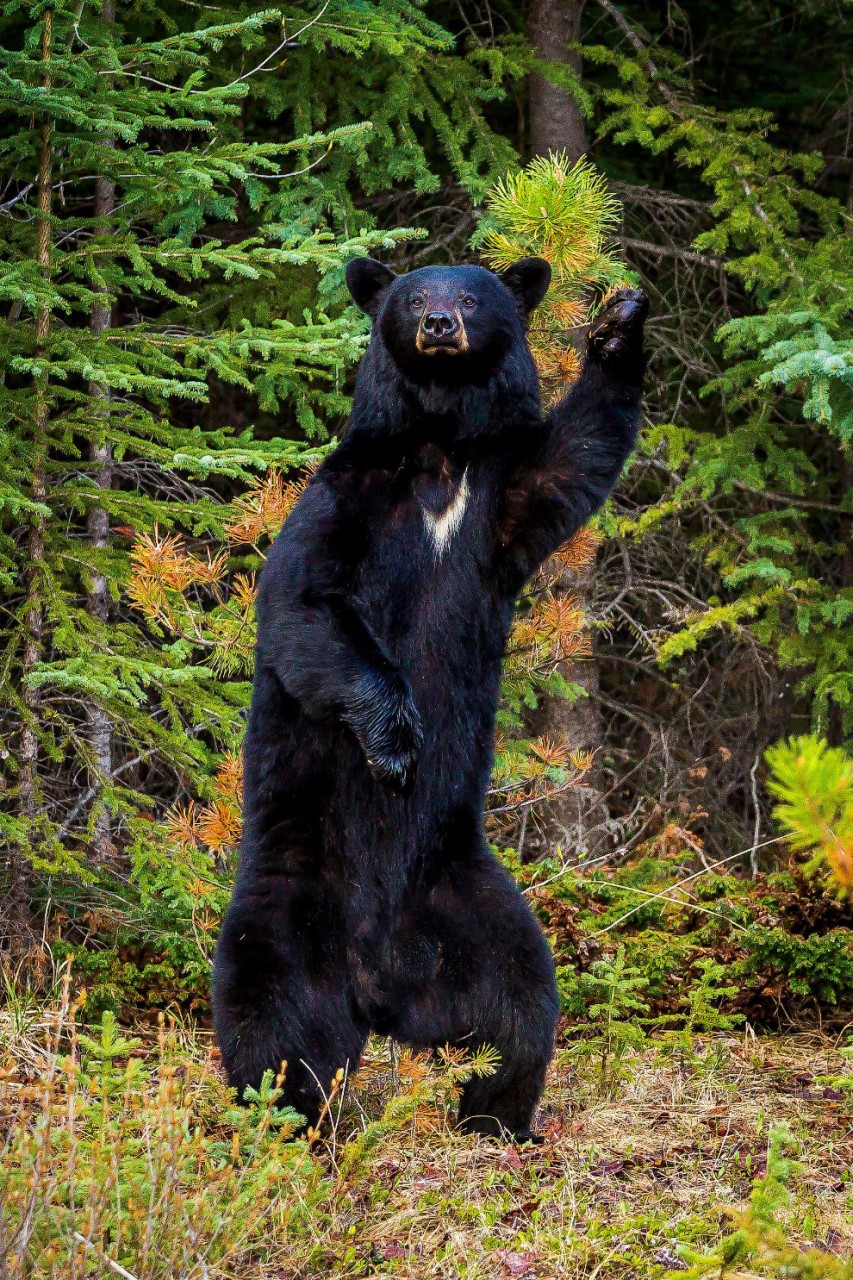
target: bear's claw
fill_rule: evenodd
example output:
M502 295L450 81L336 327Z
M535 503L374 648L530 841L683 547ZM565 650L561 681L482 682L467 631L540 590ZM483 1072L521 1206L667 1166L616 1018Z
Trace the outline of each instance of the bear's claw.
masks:
M365 682L367 686L353 702L346 718L361 743L371 776L403 794L410 790L423 737L420 719L406 682L398 675Z
M649 309L648 299L642 291L634 289L625 289L614 294L591 324L587 339L589 355L600 361L610 361L641 354L642 348L643 325Z
M488 1116L468 1117L459 1121L457 1128L460 1132L494 1140L504 1145L508 1142L515 1146L529 1145L540 1146L546 1144L546 1137L527 1127L508 1128L494 1117Z
M413 783L418 751L413 750L387 753L375 757L367 756L367 763L371 773L374 778L402 794L408 794Z

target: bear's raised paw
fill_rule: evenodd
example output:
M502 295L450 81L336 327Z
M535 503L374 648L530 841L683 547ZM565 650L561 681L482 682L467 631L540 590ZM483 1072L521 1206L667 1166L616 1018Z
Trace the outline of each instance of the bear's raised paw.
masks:
M587 342L589 357L600 362L610 364L642 357L643 326L649 309L648 299L642 291L634 289L624 289L614 294L593 321L588 332Z

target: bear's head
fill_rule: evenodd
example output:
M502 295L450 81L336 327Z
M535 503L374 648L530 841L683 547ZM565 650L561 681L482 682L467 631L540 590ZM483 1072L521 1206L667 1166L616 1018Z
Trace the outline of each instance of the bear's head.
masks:
M373 259L357 258L346 266L346 281L352 297L361 310L373 319L374 342L378 336L397 368L416 383L479 382L494 375L512 350L525 343L525 321L542 299L550 283L551 268L543 258L524 258L499 275L476 265L424 267L400 276Z

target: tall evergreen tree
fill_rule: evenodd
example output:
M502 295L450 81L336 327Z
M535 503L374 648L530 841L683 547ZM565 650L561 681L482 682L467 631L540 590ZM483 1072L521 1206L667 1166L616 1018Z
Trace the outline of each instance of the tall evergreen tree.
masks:
M614 68L619 83L602 91L607 131L622 145L638 145L697 173L713 197L713 226L693 241L697 255L713 255L741 286L749 303L718 332L725 358L720 375L706 384L702 393L723 408L719 418L698 431L680 423L664 426L651 440L652 448L664 447L682 470L673 501L640 521L644 529L701 499L715 498L726 513L713 538L702 537L701 552L721 576L721 597L682 620L684 625L658 651L663 662L675 660L716 629L749 627L795 675L816 727L839 738L853 731L851 620L853 601L849 547L853 429L853 335L849 308L853 290L853 244L847 210L837 196L814 189L824 163L819 153L797 153L773 142L774 118L760 109L727 112L705 102L690 88L682 62L672 54L664 71L643 39L609 0L598 0L627 38L627 51L591 50L590 55Z
M289 469L314 456L347 406L341 378L362 347L363 321L342 308L341 268L348 256L394 246L405 233L374 231L352 201L353 173L368 190L387 183L394 170L425 187L435 183L410 121L428 115L461 179L491 174L501 148L466 95L489 94L502 73L466 65L442 101L424 67L453 53L453 40L409 5L326 4L285 14L220 5L215 26L201 24L194 8L48 2L8 5L1 23L0 110L4 125L0 252L5 319L0 324L0 485L3 660L0 687L3 734L6 941L23 947L33 892L58 874L91 879L101 863L114 870L116 849L148 839L150 802L204 787L223 748L237 747L249 672L189 660L189 648L126 606L130 539L142 531L166 548L176 528L189 538L209 608L209 629L193 638L212 658L223 630L244 624L216 599L227 499L271 463ZM377 123L359 117L360 99L377 108ZM346 64L347 92L336 75L334 53ZM396 67L396 82L382 81L382 68Z

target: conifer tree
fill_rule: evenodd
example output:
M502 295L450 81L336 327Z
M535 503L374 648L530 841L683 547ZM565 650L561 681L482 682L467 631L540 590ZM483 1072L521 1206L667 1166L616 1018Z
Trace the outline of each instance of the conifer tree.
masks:
M248 696L251 575L261 557L243 544L232 570L245 571L233 597L221 589L231 501L261 474L287 474L319 456L348 405L342 376L364 347L364 321L343 305L342 267L349 256L393 249L409 232L378 232L355 201L402 178L425 192L438 184L421 132L431 132L458 181L477 187L491 181L511 150L483 119L482 106L520 66L518 50L488 63L458 56L451 36L404 0L378 5L322 2L281 12L219 5L212 26L195 7L51 1L8 5L0 22L0 108L5 134L0 230L4 316L0 321L0 566L3 600L0 718L4 740L2 842L8 944L21 951L34 898L122 871L123 852L151 850L162 836L150 813L185 793L212 796L223 752L237 752ZM146 538L155 555L193 564L182 580L198 608L192 635L174 635L168 603L144 615L127 595L134 559Z
M625 41L619 50L599 45L585 50L585 58L609 70L597 94L604 117L602 133L621 146L637 146L694 173L712 196L713 225L694 240L694 253L716 262L745 289L751 314L736 316L719 331L725 359L722 374L705 385L704 394L721 411L699 430L667 423L646 438L647 449L662 451L680 480L670 499L622 528L636 535L710 500L722 512L712 537L703 531L694 545L720 579L722 594L682 619L682 626L660 644L659 659L671 664L716 631L749 629L795 675L797 691L810 707L814 725L839 745L853 730L853 631L853 560L850 553L850 513L853 508L853 331L850 321L853 286L853 248L848 214L840 200L813 189L823 162L819 153L797 154L773 142L774 118L764 109L727 112L702 100L691 86L684 63L671 51L656 61L644 36L610 0L597 0Z
M366 216L347 235L343 193L348 172L365 159L370 122L357 120L279 140L251 140L242 129L254 81L306 42L387 57L409 47L413 63L449 39L404 4L367 14L349 10L319 29L322 9L290 15L220 6L216 25L194 25L196 13L103 2L100 8L54 1L6 7L1 27L0 110L5 126L0 253L5 316L0 325L0 451L2 455L0 559L4 602L0 708L3 724L5 891L13 940L20 945L34 881L59 874L92 877L94 865L147 834L142 792L167 794L207 775L222 749L237 744L247 692L245 669L237 681L217 680L215 663L187 663L187 643L169 643L157 623L143 624L122 599L133 535L162 539L180 527L206 567L206 590L215 598L218 557L205 549L221 538L226 510L221 500L271 463L290 468L311 457L346 404L339 375L361 350L363 325L350 313L325 315L346 257L396 243L402 233L369 232ZM246 284L261 298L274 295L283 277L304 282L288 306L234 306ZM236 422L209 407L211 389L231 387L244 400ZM322 161L333 171L324 198L342 230L334 241L314 174ZM301 111L293 78L278 80L279 110ZM214 640L199 635L198 644L212 655Z

